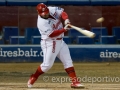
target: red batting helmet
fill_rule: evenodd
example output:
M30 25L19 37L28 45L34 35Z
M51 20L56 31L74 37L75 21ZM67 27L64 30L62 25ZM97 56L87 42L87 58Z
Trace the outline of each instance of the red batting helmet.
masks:
M38 4L36 8L38 12L39 15L43 16L49 13L49 10L45 4L41 3L39 4Z

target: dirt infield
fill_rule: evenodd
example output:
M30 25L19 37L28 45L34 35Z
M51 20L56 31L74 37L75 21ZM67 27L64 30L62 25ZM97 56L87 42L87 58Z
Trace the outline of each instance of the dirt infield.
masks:
M0 63L0 90L73 90L75 89L71 89L70 86L71 82L70 82L68 77L61 63L55 63L53 67L46 73L40 76L39 78L34 85L33 88L27 88L27 82L29 78L30 75L35 72L36 69L40 63ZM120 63L118 62L114 63L110 62L112 63L74 63L75 68L77 75L82 83L85 85L85 88L80 90L120 90ZM76 89L78 90L80 89Z
M32 88L28 88L26 87L26 83L0 83L0 90L74 90L74 88L70 88L69 84L68 83L64 84L54 83L56 84L51 83L53 84L49 83L46 84L42 83L38 83L34 84L34 87ZM120 85L118 84L85 84L84 83L85 87L84 89L79 89L82 90L120 90ZM77 90L79 90L78 88Z

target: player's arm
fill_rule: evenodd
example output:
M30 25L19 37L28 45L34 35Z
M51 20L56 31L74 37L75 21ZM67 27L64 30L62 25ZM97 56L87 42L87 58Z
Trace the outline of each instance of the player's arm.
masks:
M64 22L65 25L70 24L70 21L68 15L64 10L64 9L60 7L56 7L56 11L57 13L60 17L61 18L65 21Z
M57 9L57 13L60 14L61 14L62 19L64 20L65 26L63 29L59 30L55 30L48 36L50 37L54 37L58 36L63 33L67 31L68 29L69 31L68 25L66 24L70 24L70 22L68 18L68 14L65 12L64 12L62 8L58 7L55 9Z
M61 16L64 21L65 26L66 25L71 23L70 22L68 15L64 10L61 14Z
M41 25L38 25L38 28L40 28L42 34L46 35L50 37L54 37L58 36L63 33L67 31L67 27L66 25L63 29L59 30L53 30L50 24L49 22L49 25L46 21L45 24Z
M61 14L62 19L64 20L68 19L68 15L64 10Z
M64 32L66 32L66 30L64 28L60 30L55 30L48 36L50 37L54 37L58 36Z
M63 29L59 30L55 30L48 36L50 37L54 37L58 36L64 32L67 32L65 31L69 30L68 25L66 25Z

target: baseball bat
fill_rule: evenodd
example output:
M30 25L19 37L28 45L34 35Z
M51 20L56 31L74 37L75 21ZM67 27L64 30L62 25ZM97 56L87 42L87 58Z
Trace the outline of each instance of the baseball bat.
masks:
M84 35L89 37L90 38L94 38L95 37L95 33L92 32L87 30L83 30L83 29L70 24L69 25L70 27L76 30Z

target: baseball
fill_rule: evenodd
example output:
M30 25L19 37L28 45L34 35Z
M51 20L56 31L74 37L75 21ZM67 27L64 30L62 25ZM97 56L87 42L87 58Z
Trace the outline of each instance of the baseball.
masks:
M104 18L102 17L100 18L99 18L95 21L98 23L102 23L104 20Z

